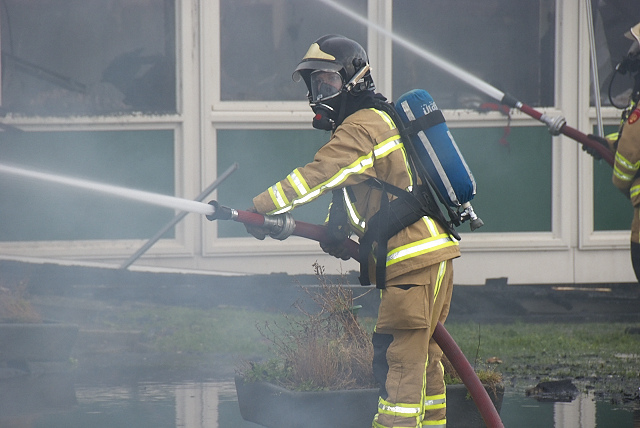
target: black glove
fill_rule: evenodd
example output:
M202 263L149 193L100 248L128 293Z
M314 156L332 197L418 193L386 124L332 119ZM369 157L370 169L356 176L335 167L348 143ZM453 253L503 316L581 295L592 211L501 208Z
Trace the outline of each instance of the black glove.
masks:
M342 195L342 189L332 191L332 202L329 209L329 214L328 221L326 225L327 237L327 242L320 242L320 246L324 252L343 260L348 260L350 257L349 252L344 245L345 240L350 236L349 222Z
M609 150L609 145L606 139L602 137L593 134L589 134L587 137L592 140L600 144L608 150ZM596 149L587 146L583 144L582 150L591 155L594 159L599 160L603 159L599 153L598 153Z
M260 240L264 240L265 238L270 232L269 228L264 226L260 226L245 224L245 227L248 233L255 237L255 238ZM255 207L250 207L252 208L247 209L248 212L259 213Z
M320 245L323 251L337 258L344 260L349 260L350 256L348 249L343 245L345 241L332 241L330 242L320 242Z

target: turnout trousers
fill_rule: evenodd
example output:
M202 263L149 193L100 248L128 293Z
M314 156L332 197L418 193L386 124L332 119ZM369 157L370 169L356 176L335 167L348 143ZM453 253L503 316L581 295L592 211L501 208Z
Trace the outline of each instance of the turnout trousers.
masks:
M374 348L373 371L380 388L378 411L371 426L375 428L414 427L446 427L446 393L442 362L442 351L431 337L438 321L443 323L448 315L453 285L453 267L450 259L415 273L391 280L382 291L377 325L372 339ZM398 283L407 279L413 280L410 285Z

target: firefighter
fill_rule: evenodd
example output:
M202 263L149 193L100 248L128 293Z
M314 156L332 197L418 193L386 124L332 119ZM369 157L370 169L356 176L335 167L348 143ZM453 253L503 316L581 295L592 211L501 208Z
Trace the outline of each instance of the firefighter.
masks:
M623 74L630 73L634 75L634 87L631 94L628 106L623 110L620 126L618 132L607 136L606 139L590 136L604 144L608 145L615 154L612 180L614 185L629 198L634 209L633 219L631 226L631 240L630 245L632 265L637 279L640 283L640 177L638 173L640 166L640 107L637 103L640 99L640 22L624 35L633 41L625 59L617 67L617 71Z
M366 52L357 42L338 35L326 35L314 42L294 71L293 79L307 84L309 104L314 113L313 128L331 131L331 138L316 154L312 162L295 169L285 178L254 198L251 211L273 215L287 212L298 206L312 201L325 192L334 192L329 211L328 227L336 238L334 242L321 244L322 249L329 254L345 259L349 257L341 244L352 232L362 239L372 223L385 225L385 221L371 222L385 200L393 218L394 200L403 199L385 192L384 184L407 190L416 185L403 143L389 110L381 107L390 105L375 89ZM376 271L376 262L382 264L384 276L376 280L381 296L378 319L372 339L374 347L373 370L380 387L378 410L372 427L444 427L446 423L446 402L441 351L431 336L438 321L444 322L448 314L453 282L452 259L460 256L458 241L438 217L419 214L416 219L401 226L401 230L388 238L385 253L374 262L373 254L366 254L368 268L363 276ZM269 232L261 227L247 226L247 231L260 240Z
M637 173L640 166L640 107L638 103L640 96L640 73L638 69L640 65L640 22L624 35L633 41L627 57L627 67L629 72L634 73L634 87L630 99L630 103L623 113L621 124L617 138L611 138L614 142L612 146L615 151L615 160L612 180L615 186L628 196L634 208L634 212L631 229L631 252L632 264L636 277L640 283L640 178Z

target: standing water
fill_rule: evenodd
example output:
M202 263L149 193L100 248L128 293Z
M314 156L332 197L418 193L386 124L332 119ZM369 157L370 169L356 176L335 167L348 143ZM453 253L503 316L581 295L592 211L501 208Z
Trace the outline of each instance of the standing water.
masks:
M243 420L239 411L234 383L230 381L215 381L163 383L137 382L116 385L56 384L39 385L33 379L15 380L0 380L0 427L63 428L117 428L121 427L150 428L251 428L260 426ZM507 390L502 404L501 417L506 428L640 428L640 409L629 407L617 407L605 402L598 402L590 395L581 395L569 403L540 402ZM7 401L22 400L22 405L8 407Z

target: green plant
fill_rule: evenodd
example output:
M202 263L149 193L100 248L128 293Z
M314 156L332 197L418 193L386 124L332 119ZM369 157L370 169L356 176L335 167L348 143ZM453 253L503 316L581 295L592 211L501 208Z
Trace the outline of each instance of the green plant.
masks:
M375 385L371 365L373 354L370 333L359 323L352 290L341 285L329 283L324 274L324 268L316 263L314 269L320 284L316 290L304 289L318 308L318 312L309 312L303 309L299 303L295 303L302 316L291 317L285 315L283 324L265 322L263 326L258 328L259 332L270 343L276 358L263 363L248 362L240 372L246 380L257 381L270 381L295 390L327 390L369 388Z

